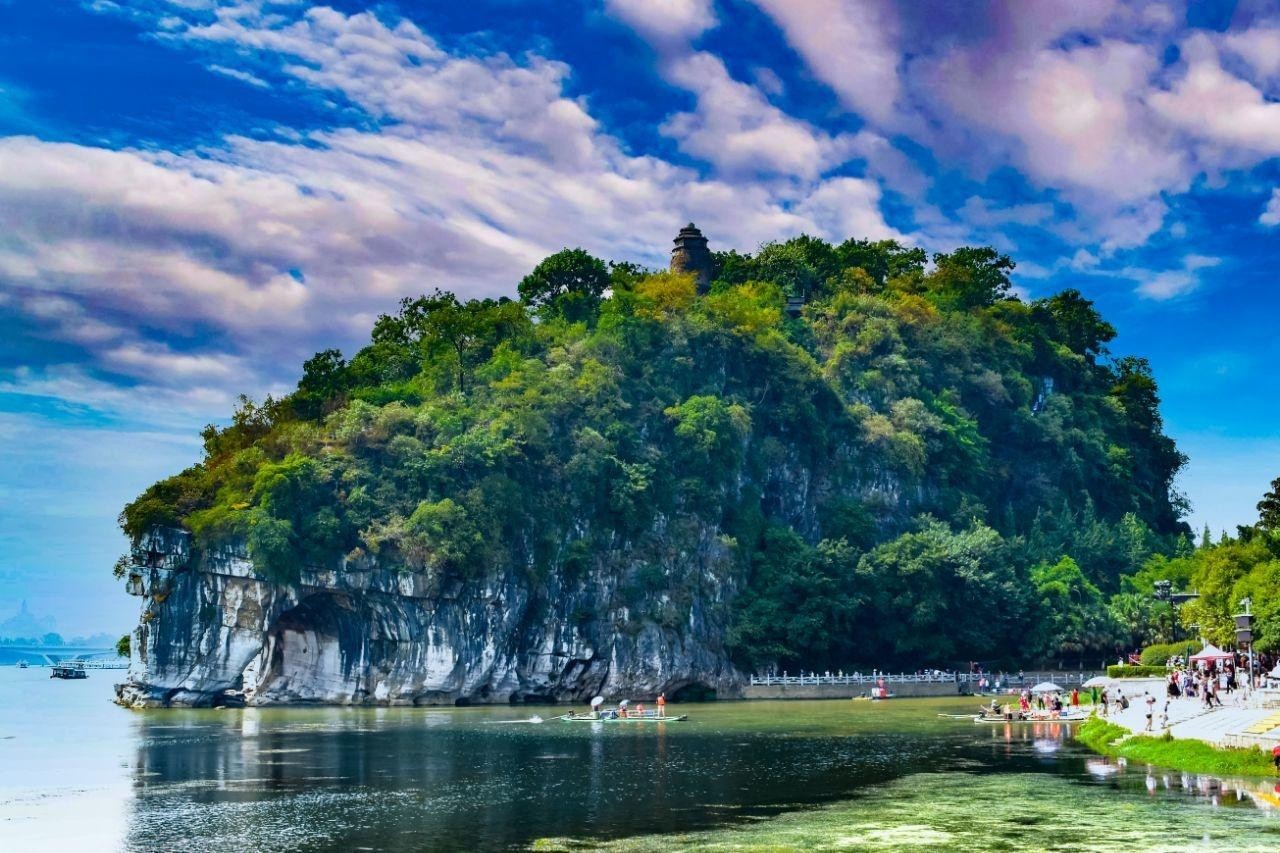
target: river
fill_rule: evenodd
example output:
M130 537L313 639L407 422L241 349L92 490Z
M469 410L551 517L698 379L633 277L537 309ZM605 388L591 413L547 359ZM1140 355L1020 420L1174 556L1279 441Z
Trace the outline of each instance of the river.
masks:
M659 726L508 722L537 714L548 718L566 708L314 708L129 712L109 704L114 672L93 672L86 681L53 681L45 669L0 669L0 850L328 850L576 849L601 844L627 850L865 847L871 849L1280 850L1280 803L1270 781L1216 780L1111 763L1072 743L1066 726L983 726L938 715L968 712L975 700L732 702L672 706L691 720Z

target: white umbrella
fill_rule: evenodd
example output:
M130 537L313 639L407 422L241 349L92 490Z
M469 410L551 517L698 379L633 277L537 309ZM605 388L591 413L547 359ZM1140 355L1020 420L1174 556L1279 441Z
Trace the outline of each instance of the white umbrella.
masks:
M1041 682L1033 687L1031 690L1032 693L1042 693L1065 692L1064 688L1051 682Z
M1112 679L1106 676L1096 676L1084 682L1081 686L1086 688L1093 687L1100 687L1108 685L1111 683Z
M592 699L590 703L593 708L601 705L605 702L604 697L600 696L597 696Z

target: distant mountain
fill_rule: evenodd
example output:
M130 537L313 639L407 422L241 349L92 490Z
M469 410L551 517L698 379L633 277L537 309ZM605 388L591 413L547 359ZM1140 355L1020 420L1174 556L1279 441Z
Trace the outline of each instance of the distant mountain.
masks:
M0 638L8 639L13 638L38 638L54 631L56 620L51 616L36 616L29 611L26 600L21 603L19 612L0 623Z

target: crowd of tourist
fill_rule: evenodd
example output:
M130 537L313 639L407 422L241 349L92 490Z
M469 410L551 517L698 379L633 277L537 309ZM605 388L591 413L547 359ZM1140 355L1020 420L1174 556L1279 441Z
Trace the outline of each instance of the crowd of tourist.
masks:
M1184 660L1169 660L1170 671L1164 679L1165 684L1163 702L1149 691L1145 691L1138 701L1145 705L1146 731L1162 729L1169 725L1170 713L1173 701L1198 702L1207 710L1227 704L1242 704L1247 702L1250 690L1246 669L1242 669L1239 661L1228 657L1213 661L1188 663ZM1119 688L1102 690L1098 712L1107 717L1110 710L1119 711L1129 707L1130 701Z

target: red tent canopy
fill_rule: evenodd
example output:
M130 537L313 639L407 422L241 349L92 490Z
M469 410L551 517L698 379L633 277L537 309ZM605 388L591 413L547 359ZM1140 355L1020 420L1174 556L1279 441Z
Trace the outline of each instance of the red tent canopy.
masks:
M1234 654L1225 652L1211 644L1206 644L1206 646L1198 653L1190 657L1190 661L1205 661L1229 659L1234 659Z

